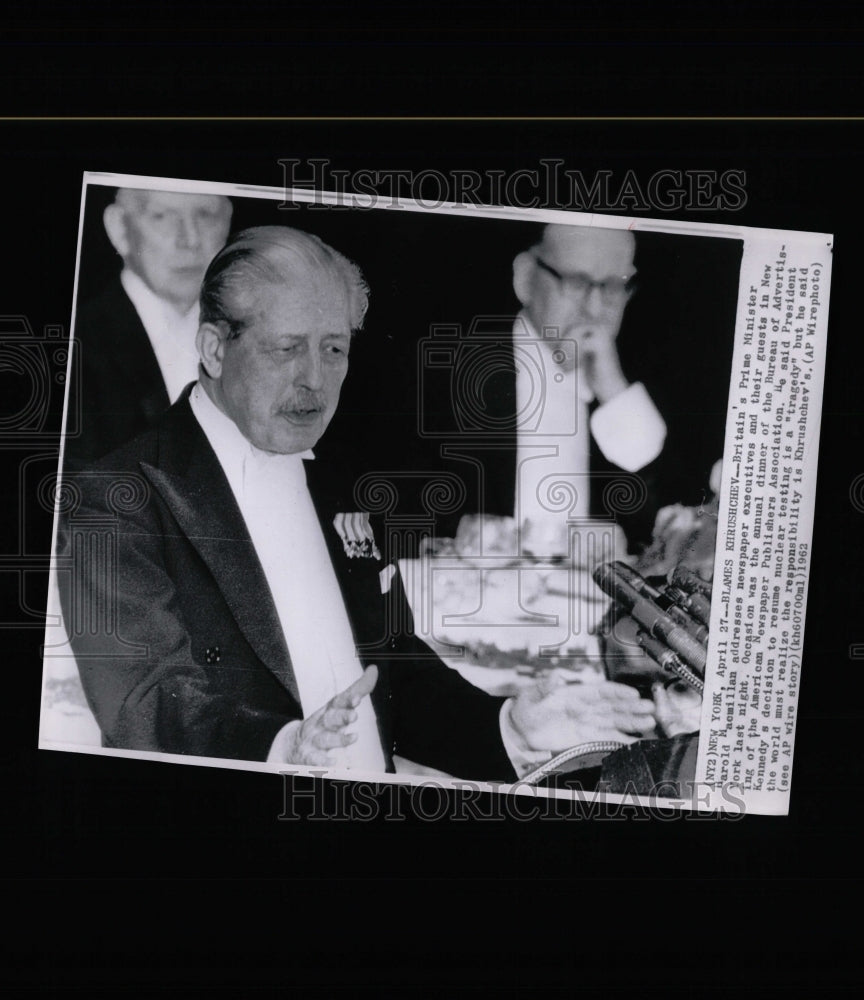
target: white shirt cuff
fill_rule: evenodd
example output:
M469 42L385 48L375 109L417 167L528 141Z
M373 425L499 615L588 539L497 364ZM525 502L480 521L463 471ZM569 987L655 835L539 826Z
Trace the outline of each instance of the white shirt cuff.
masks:
M508 698L502 706L499 716L499 724L504 747L518 777L521 778L552 758L553 754L549 751L539 751L529 748L513 725L510 716L510 709L513 702L513 698Z
M636 472L656 459L661 453L666 435L666 425L642 383L636 382L594 411L590 421L591 431L604 457L611 463L628 472Z

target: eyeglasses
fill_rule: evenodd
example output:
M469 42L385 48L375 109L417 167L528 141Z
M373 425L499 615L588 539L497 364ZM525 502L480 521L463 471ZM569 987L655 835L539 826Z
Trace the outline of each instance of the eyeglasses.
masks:
M600 280L594 280L589 275L582 272L563 274L551 266L538 256L533 257L539 267L555 279L560 289L577 300L585 299L593 288L597 288L603 303L608 305L617 304L632 294L636 286L636 274L627 277L610 276Z

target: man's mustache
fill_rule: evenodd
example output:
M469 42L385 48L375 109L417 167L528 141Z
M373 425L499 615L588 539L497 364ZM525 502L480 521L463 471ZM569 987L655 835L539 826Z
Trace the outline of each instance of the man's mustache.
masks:
M284 402L280 408L283 411L291 412L298 411L323 410L325 407L325 401L323 396L319 394L310 392L306 392L299 394L293 398Z

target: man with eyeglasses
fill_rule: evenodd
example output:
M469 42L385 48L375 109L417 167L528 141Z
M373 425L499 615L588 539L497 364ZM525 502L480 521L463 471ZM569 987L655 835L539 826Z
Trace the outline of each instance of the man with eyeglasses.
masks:
M642 507L649 516L645 477L639 474L659 458L666 438L666 425L642 383L629 381L621 368L617 340L626 308L635 287L635 238L629 230L548 224L538 244L516 256L513 267L513 289L523 308L514 327L517 426L515 515L521 526L529 521L535 526L567 516L587 517L599 511L591 496L609 485L616 469L635 477L624 491L634 493L632 507ZM550 510L555 481L569 483L567 511Z

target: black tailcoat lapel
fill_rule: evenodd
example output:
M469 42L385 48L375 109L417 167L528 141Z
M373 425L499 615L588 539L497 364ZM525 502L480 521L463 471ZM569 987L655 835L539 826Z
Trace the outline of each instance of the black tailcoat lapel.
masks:
M171 411L170 418L159 429L159 467L141 461L141 470L161 496L173 516L216 580L241 631L262 662L274 673L299 703L299 695L282 629L263 570L232 492L220 465L187 403Z

